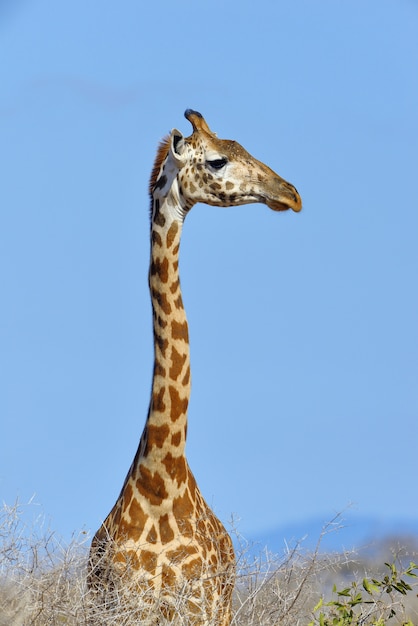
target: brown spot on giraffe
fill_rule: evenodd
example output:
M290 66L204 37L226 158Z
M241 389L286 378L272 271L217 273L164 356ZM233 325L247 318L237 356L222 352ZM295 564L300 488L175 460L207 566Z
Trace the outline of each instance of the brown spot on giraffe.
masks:
M181 293L176 300L174 302L175 308L178 310L182 310L183 308L183 303Z
M124 507L127 508L132 499L133 495L133 491L132 486L131 484L127 484L125 489L124 492Z
M166 370L165 369L160 362L156 360L154 366L154 377L159 376L165 378L166 374Z
M164 358L166 354L166 351L169 346L169 342L168 339L162 336L158 336L155 340L155 347L159 346L158 347L162 357Z
M182 570L185 577L191 579L196 578L196 579L202 576L202 571L203 567L202 560L199 556L191 561L187 562L182 566Z
M158 534L156 530L155 525L152 525L151 529L150 529L146 538L146 541L147 543L156 544L158 540Z
M168 249L170 249L174 242L179 229L177 222L173 221L167 233L166 240L166 245ZM174 250L173 249L173 254L176 254Z
M176 320L172 320L172 338L175 340L181 340L187 342L189 341L188 328L187 322L183 321L184 322L179 322Z
M182 545L174 549L167 552L167 559L175 564L180 562L188 557L192 556L196 554L196 547L193 545L188 544Z
M171 366L169 370L169 376L171 380L176 381L180 375L182 371L188 355L179 353L175 346L173 344L171 351Z
M170 415L172 421L177 422L182 416L186 415L188 406L188 397L181 397L177 389L170 384L169 391L171 408Z
M155 576L158 563L158 555L152 551L146 549L142 549L141 554L141 564L144 569L151 574Z
M132 568L137 571L140 567L140 560L135 550L130 550L125 552L117 552L115 556L115 560L123 564L125 567Z
M126 556L126 553L118 552L116 552L114 556L114 558L115 562L119 563L123 563L125 566L127 562Z
M180 287L180 283L178 279L177 278L170 286L170 291L173 295L174 294L178 291Z
M186 462L183 456L173 456L169 451L162 461L162 462L166 469L168 475L172 480L176 480L177 484L180 485L186 481L187 477L187 470L188 470Z
M177 579L177 575L173 568L163 563L161 576L162 582L162 589L171 589L175 588Z
M190 367L189 365L186 370L186 372L182 380L182 384L186 386L186 385L190 384L190 377L191 372Z
M141 506L140 502L136 499L132 499L130 506L128 510L131 521L132 519L135 523L135 527L137 528L138 532L142 532L143 527L144 528L147 521L148 517Z
M171 442L174 447L178 447L180 445L182 437L182 435L180 431L174 433L171 438Z
M155 291L154 293L155 295L155 301L162 310L163 314L169 315L171 312L171 306L169 302L168 298L166 294Z
M162 227L165 225L166 219L162 213L161 212L159 206L159 202L160 201L156 200L155 207L155 215L154 219L155 223Z
M156 247L162 247L163 244L161 235L157 231L153 231L151 236L152 238L152 245Z
M156 320L159 326L163 329L167 326L168 322L161 317L162 316L157 315Z
M174 537L174 532L170 524L168 514L160 516L159 523L159 527L161 542L162 544L166 544L172 541Z
M167 424L163 424L160 426L154 425L150 425L149 430L148 428L147 446L150 447L154 445L158 448L162 448L170 434L170 429Z
M157 412L164 413L166 408L166 405L164 401L165 390L164 386L158 390L154 391L152 401L152 406L153 410ZM147 430L148 434L150 429Z
M151 271L150 269L152 275L158 275L161 281L165 284L168 280L168 259L165 257L161 260L157 257L151 264Z
M137 479L136 483L136 487L139 493L152 505L161 505L162 501L168 497L168 494L165 483L159 472L155 471L155 472L150 471L145 465L141 464L139 467L140 473L140 478Z
M173 504L173 512L176 519L181 519L183 524L188 524L189 528L192 529L189 519L191 515L194 510L194 503L188 491L186 490L183 495L181 495L174 499ZM182 531L185 535L184 531Z

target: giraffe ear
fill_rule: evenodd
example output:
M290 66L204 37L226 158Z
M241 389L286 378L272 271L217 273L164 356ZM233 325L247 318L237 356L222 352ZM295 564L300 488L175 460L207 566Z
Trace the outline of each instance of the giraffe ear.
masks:
M182 168L186 161L186 154L184 138L181 132L176 129L172 129L170 137L170 150L173 158L178 168Z

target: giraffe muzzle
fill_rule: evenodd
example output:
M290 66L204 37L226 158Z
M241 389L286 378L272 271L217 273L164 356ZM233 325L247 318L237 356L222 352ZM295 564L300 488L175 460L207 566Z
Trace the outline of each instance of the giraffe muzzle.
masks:
M270 191L273 193L268 193L265 202L273 211L283 211L291 209L295 212L301 211L302 207L302 200L296 188L291 184L279 178L278 183L274 185L273 189Z

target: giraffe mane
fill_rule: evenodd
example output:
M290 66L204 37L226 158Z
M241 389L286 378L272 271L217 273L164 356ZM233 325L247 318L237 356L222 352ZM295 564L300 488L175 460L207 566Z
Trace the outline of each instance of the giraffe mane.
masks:
M168 153L170 144L170 137L167 135L161 140L159 145L157 151L152 170L149 183L149 192L151 203L151 207L150 211L152 216L152 196L156 182L157 182L161 167Z

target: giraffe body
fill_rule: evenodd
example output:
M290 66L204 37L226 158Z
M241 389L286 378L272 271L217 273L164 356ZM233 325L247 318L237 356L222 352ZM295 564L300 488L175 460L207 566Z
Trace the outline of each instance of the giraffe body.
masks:
M185 216L197 201L218 206L230 206L262 201L274 210L301 210L301 200L295 188L250 155L236 142L217 139L199 113L187 109L185 114L193 127L192 135L186 138L176 129L159 147L150 182L151 210L151 254L149 282L153 312L154 364L151 400L147 419L136 454L116 503L93 539L90 557L89 585L101 603L111 606L115 596L123 598L132 609L133 623L160 624L164 622L199 625L227 626L231 619L231 599L234 581L235 561L231 539L223 526L203 499L186 459L187 411L191 384L188 327L181 294L179 275L179 252L182 227Z

